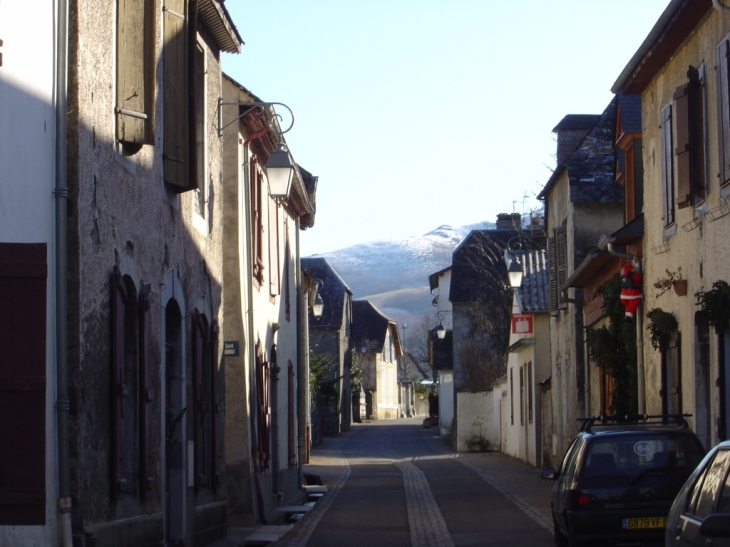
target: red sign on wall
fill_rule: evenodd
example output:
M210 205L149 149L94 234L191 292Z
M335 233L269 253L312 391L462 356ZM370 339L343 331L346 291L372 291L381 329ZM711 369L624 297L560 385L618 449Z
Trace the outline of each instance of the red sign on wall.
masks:
M512 334L533 334L533 314L512 314Z

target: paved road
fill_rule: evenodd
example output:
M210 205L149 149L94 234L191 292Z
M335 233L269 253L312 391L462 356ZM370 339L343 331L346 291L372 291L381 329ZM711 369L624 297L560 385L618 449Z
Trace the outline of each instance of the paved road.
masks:
M549 493L552 481L541 481L537 469L501 454L453 454L433 429L423 429L420 420L393 420L355 426L351 433L326 441L324 447L313 451L312 463L306 471L320 474L331 491L285 536L273 545L280 547L445 547L488 546L545 547L553 545L549 512Z

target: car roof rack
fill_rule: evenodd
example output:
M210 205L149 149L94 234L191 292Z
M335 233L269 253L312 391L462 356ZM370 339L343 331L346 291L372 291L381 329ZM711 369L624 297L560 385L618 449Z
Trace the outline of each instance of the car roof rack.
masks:
M626 415L612 415L577 418L580 423L580 431L585 432L591 432L593 425L608 426L622 426L634 424L652 424L663 425L674 424L683 428L689 428L689 425L685 418L693 416L690 414L672 414L658 415L636 414L630 414Z

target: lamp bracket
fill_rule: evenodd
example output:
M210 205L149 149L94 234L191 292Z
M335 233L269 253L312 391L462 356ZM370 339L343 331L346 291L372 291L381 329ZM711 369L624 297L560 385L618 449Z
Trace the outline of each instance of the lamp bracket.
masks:
M535 234L533 235L518 235L510 238L507 245L507 249L510 251L518 251L522 250L523 245L523 241L528 240L541 240L546 241L549 237L545 234Z
M288 110L291 118L291 122L287 128L283 130L272 127L273 118L283 119L281 115L274 113L273 117L269 119L269 127L279 134L280 136L288 132L293 127L294 121L294 116L292 111L286 104L278 102L263 102L259 101L249 102L223 102L223 98L219 96L217 109L218 117L217 129L219 138L222 137L224 129L237 121L250 112L258 109L261 113L266 109L275 105L282 106ZM223 122L223 106L231 106L248 107L238 116L224 125Z

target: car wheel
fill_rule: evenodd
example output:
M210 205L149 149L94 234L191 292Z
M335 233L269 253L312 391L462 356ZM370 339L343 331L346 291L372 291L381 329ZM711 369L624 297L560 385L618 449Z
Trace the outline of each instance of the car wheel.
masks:
M553 517L554 533L554 542L556 547L570 547L570 545L567 537L563 534L554 518Z

